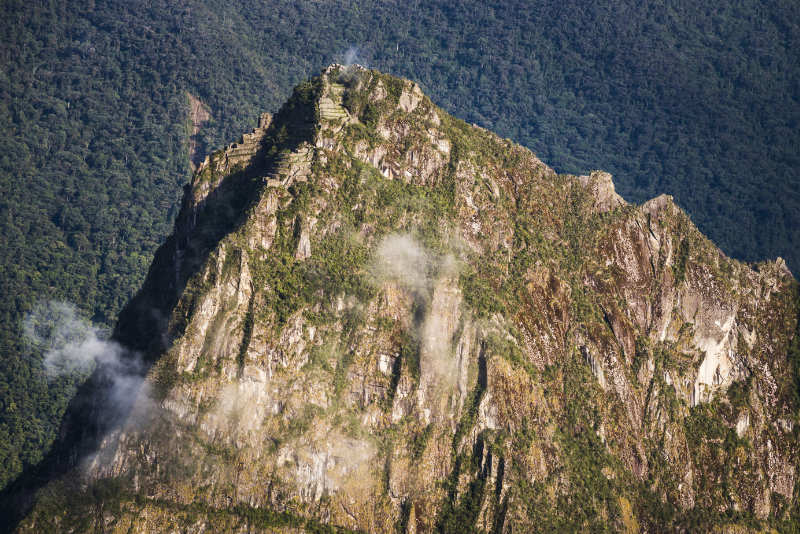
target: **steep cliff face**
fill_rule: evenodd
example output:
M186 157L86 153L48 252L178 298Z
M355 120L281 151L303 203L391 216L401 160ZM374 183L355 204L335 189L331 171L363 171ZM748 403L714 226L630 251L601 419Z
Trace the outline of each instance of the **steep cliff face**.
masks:
M328 528L373 532L515 532L566 530L652 531L679 528L759 528L788 525L797 513L797 466L796 283L781 260L753 268L728 259L705 238L667 195L634 207L616 195L610 175L560 176L524 148L442 113L413 83L356 67L334 66L298 88L283 109L240 142L206 158L188 187L175 233L159 252L143 290L122 315L115 336L153 363L130 414L71 475L48 486L19 531L198 532L321 532Z

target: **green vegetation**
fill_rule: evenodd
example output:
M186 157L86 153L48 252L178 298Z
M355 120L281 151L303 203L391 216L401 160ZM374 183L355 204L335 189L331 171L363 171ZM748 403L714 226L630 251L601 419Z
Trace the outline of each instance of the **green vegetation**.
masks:
M58 531L67 528L82 530L91 526L91 517L81 514L87 510L97 510L117 514L134 512L130 505L135 503L136 507L147 508L155 517L159 517L159 512L168 514L169 525L175 528L194 526L199 521L204 521L215 531L231 531L244 529L293 528L312 534L357 534L358 531L327 524L286 511L280 512L267 508L259 508L240 503L228 508L216 508L201 502L181 504L165 499L154 498L143 493L133 493L128 490L130 486L128 479L110 478L95 482L87 490L70 487L70 483L60 482L55 490L41 496L41 505L37 523L44 529ZM117 519L108 526L119 527Z
M680 283L685 280L686 268L690 248L688 238L684 237L680 243L677 258L673 266L673 273L676 283Z
M549 515L553 531L568 531L589 530L595 532L612 530L611 525L616 521L619 514L616 495L620 490L605 473L604 469L616 467L612 457L597 433L601 419L601 414L614 400L598 395L598 389L590 386L594 381L589 368L583 360L582 356L575 351L568 361L564 363L562 373L562 396L565 408L564 419L561 423L557 439L564 448L565 469L570 481L570 494L558 496L557 511ZM614 468L611 472L622 471Z
M795 407L800 406L800 291L796 291L796 308L798 312L795 325L795 331L789 346L787 358L791 366L793 379L791 385L791 396Z

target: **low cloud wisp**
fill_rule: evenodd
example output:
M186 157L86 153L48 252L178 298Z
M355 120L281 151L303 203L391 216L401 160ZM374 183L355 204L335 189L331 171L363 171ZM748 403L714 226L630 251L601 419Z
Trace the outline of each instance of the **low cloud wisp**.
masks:
M86 374L98 369L108 387L109 393L104 411L106 417L113 418L127 410L141 390L144 379L145 366L139 354L127 349L109 338L108 332L81 316L74 305L59 301L41 301L26 316L23 323L23 335L32 346L44 354L44 372L51 380L63 375Z
M421 320L416 326L420 347L420 363L423 380L432 380L450 388L455 385L457 369L452 337L456 330L461 316L461 296L458 286L459 263L452 255L437 255L427 250L409 234L390 234L379 243L372 271L378 282L391 282L411 293L423 313Z
M354 64L359 61L359 48L356 46L350 46L344 54L343 60L345 66L350 66Z
M418 301L424 302L429 300L432 286L431 271L434 266L429 254L414 238L407 234L392 234L385 237L378 246L373 272L378 280L388 280L396 282L402 287L410 291Z

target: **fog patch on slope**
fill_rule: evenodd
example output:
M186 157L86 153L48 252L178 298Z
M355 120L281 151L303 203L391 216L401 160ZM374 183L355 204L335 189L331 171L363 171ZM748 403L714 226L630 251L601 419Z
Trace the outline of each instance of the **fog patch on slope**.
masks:
M431 271L434 266L430 254L411 236L407 234L392 234L385 237L378 245L375 261L372 270L373 274L379 282L392 281L413 294L416 299L426 301L430 298L431 288Z
M435 377L436 381L450 388L457 383L457 363L453 341L453 337L458 327L461 316L461 294L457 284L458 276L457 265L452 256L446 256L439 265L429 304L426 309L421 331L421 371L424 379L425 375Z
M271 399L268 391L263 383L240 380L225 385L218 394L215 407L209 414L205 424L212 435L221 432L228 440L240 446L248 439L258 439L258 432L268 411Z
M103 382L108 385L108 399L101 416L111 419L127 411L141 390L144 378L145 366L139 354L110 339L107 330L92 323L81 315L73 304L60 301L40 301L23 319L23 337L34 349L42 352L44 356L44 372L51 381L59 376L79 374L87 375L96 369Z
M458 285L459 264L452 255L438 255L429 251L409 234L390 234L379 243L371 271L379 283L390 282L411 293L421 314L421 320L416 324L420 347L420 370L424 382L435 382L451 388L457 381L457 368L452 338L459 324L461 311L461 295Z
M279 468L286 469L285 476L290 477L297 486L301 496L310 501L319 501L324 495L343 490L348 494L361 493L371 494L375 492L376 468L380 469L381 463L375 461L379 451L373 444L365 440L343 435L336 430L325 435L315 435L311 440L303 439L285 445L278 454L277 464Z
M119 345L107 340L108 336L106 332L79 315L74 305L66 302L52 301L38 302L25 317L23 323L24 338L34 347L44 353L44 369L49 378L72 373L87 373L93 370L97 359L115 359L121 350Z
M360 61L359 54L359 46L350 46L343 55L343 64L348 67Z

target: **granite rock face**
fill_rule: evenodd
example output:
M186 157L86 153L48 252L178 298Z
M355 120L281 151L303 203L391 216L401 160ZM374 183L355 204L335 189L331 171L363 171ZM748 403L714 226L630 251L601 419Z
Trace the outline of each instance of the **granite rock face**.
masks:
M797 512L797 385L796 376L797 284L780 260L752 267L727 258L702 235L668 195L634 207L615 193L610 174L599 172L580 177L557 174L524 148L451 117L431 103L416 84L358 67L333 66L298 88L282 110L237 144L208 156L188 186L175 233L159 252L143 290L121 316L116 336L154 362L131 412L67 478L51 483L19 530L89 532L317 532L324 528L370 532L514 532L603 529L621 531L752 529L788 525Z

